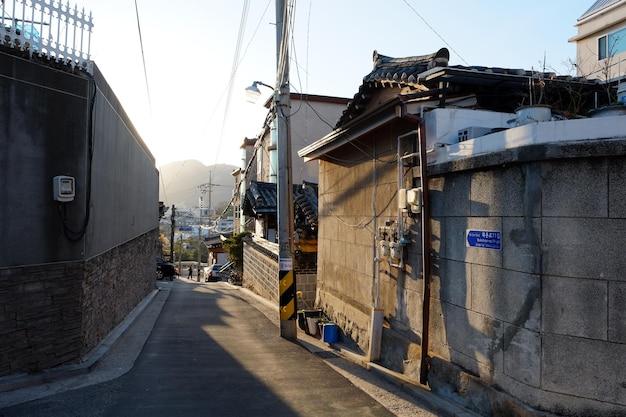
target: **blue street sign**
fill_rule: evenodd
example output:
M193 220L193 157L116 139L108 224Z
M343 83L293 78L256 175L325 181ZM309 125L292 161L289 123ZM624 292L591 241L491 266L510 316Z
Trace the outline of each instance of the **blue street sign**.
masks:
M191 232L193 230L191 226L181 226L178 228L180 232Z
M476 230L466 229L466 246L469 247L484 248L488 249L501 250L502 243L501 236L501 232L499 231Z

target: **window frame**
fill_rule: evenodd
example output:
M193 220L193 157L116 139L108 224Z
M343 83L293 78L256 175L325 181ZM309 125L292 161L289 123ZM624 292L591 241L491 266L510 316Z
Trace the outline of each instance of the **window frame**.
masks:
M598 60L606 59L622 53L626 52L626 27L622 27L622 28L606 34L597 38Z

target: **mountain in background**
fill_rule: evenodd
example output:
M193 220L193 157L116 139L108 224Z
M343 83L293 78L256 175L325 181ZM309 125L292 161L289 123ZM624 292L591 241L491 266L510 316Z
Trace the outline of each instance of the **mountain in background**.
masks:
M235 184L232 174L238 167L233 165L219 164L207 166L196 160L187 160L167 164L160 167L159 191L160 201L164 202L166 207L174 205L178 208L186 208L190 209L199 207L199 197L203 196L203 206L208 209L210 204L214 208L222 207L226 203L230 202Z

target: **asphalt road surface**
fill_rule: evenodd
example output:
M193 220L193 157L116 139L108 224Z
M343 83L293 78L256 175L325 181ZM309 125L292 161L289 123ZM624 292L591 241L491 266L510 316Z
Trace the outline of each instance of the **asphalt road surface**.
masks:
M396 415L324 363L322 359L300 345L280 337L276 325L257 309L245 300L238 288L224 283L199 283L183 280L168 283L163 292L169 291L148 338L136 358L125 359L134 364L127 373L121 364L117 370L122 376L85 386L77 383L76 388L24 403L0 409L1 417L80 416L106 417L207 416L285 416L356 416L360 417ZM118 347L110 359L124 361L126 353Z

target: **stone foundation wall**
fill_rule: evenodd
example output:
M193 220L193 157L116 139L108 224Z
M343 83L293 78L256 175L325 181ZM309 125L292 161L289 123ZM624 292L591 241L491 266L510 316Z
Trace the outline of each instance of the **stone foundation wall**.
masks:
M154 230L101 255L91 259L85 262L85 276L82 286L83 292L82 296L83 326L81 335L82 343L82 356L99 344L101 340L123 320L150 292L156 288L156 275L155 256L158 237L158 230Z
M88 261L67 262L0 269L0 376L24 373L35 373L64 364L77 362L104 339L156 286L156 279L154 257L158 231L154 230Z
M0 269L0 376L23 373L34 373L66 363L78 360L81 352L81 304L83 270L81 262L62 263Z

